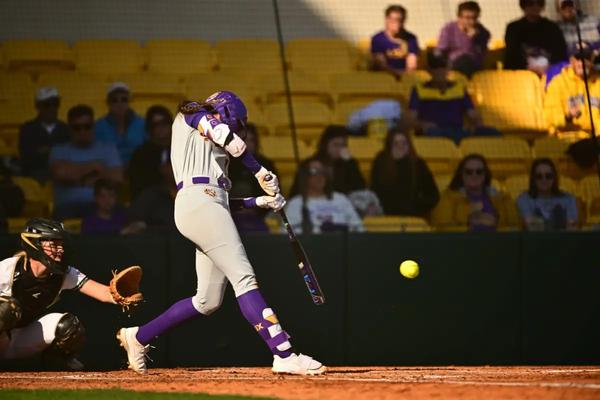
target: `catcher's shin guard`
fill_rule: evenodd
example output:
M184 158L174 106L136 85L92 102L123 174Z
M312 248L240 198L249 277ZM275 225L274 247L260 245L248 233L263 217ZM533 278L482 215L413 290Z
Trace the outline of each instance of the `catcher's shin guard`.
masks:
M13 297L4 296L0 296L0 333L3 332L8 331L14 328L20 320L22 315L21 307L17 299Z

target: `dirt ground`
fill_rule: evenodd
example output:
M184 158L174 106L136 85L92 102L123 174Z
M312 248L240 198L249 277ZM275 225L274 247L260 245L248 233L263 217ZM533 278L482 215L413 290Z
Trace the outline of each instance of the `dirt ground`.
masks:
M553 367L333 367L326 376L308 378L292 376L275 376L266 368L199 368L155 369L143 376L127 371L70 373L32 372L12 372L0 373L0 388L22 388L26 389L47 388L75 389L92 388L118 388L143 391L203 392L214 394L235 394L274 397L284 399L327 399L342 400L365 399L373 400L384 399L460 399L464 400L537 399L551 400L556 399L600 399L600 366Z

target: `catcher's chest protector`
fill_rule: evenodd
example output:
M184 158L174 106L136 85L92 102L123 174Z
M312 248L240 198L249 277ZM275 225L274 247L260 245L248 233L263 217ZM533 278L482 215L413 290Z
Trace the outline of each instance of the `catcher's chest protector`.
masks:
M57 274L51 274L44 278L36 278L30 270L25 268L25 258L23 257L16 264L12 285L12 296L18 300L22 309L22 317L17 326L22 327L26 325L43 314L47 308L55 302L60 292L65 276Z

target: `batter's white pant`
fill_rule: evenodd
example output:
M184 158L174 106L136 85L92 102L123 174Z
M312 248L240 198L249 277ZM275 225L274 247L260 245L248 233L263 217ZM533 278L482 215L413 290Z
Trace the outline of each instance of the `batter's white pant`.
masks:
M63 313L49 313L34 321L24 327L13 329L8 332L4 332L0 334L0 359L12 359L29 357L40 353L50 346L54 339L57 325L59 321L65 314Z
M209 315L220 307L228 280L232 284L236 297L258 287L254 271L250 263L230 213L227 192L219 188L206 185L192 185L184 188L178 192L175 202L175 222L179 231L196 245L196 259L197 291L192 300L195 308L202 314Z

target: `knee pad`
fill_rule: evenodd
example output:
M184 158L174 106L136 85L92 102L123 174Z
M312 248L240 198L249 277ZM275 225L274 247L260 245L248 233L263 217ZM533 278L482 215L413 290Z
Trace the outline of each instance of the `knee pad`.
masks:
M213 313L219 309L222 303L223 296L214 296L217 298L212 298L210 299L205 296L200 296L197 294L192 297L192 303L195 309L202 314L207 316Z
M22 310L20 304L16 298L12 297L4 296L0 296L0 332L8 331L14 328L18 323L21 319L22 315Z
M85 330L83 325L80 321L77 316L67 313L61 317L56 327L54 340L51 345L65 355L77 355L83 349L85 342Z

